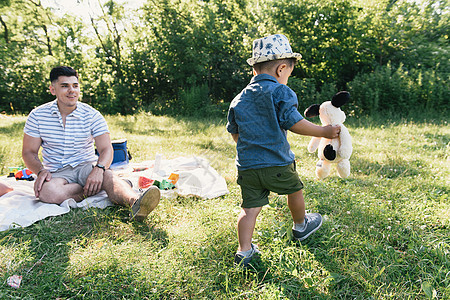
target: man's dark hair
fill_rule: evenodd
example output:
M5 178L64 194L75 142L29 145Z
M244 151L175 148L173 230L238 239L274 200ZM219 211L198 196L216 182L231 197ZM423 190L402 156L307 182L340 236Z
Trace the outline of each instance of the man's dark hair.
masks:
M57 80L60 76L65 76L69 77L74 76L78 79L78 74L76 70L70 67L66 66L59 66L54 68L53 68L50 73L50 81L53 82Z
M297 59L295 58L285 58L287 59L282 59L269 61L258 63L253 66L254 69L259 73L264 70L270 70L275 67L278 67L280 64L285 63L290 67L292 67L297 63Z

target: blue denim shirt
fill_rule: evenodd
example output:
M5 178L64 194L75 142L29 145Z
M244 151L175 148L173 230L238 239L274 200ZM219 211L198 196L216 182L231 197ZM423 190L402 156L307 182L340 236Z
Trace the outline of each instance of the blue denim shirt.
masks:
M285 85L279 83L274 77L267 74L261 74L252 78L250 84L245 88L234 98L229 107L227 129L229 133L239 134L239 138L237 142L237 152L236 163L238 170L256 169L275 166L284 166L293 163L295 157L287 140L287 130L303 118L297 109L298 105L298 101L295 92Z

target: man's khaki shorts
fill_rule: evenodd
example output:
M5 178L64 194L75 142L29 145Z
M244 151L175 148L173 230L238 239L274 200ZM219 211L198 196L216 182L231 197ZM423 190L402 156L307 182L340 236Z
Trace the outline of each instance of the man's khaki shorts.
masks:
M237 183L241 186L241 190L243 202L241 206L244 208L248 208L261 207L269 203L268 198L271 191L281 195L294 193L302 189L303 185L296 171L295 162L286 166L279 166L238 171L238 176Z
M63 168L51 173L53 178L61 178L65 179L69 183L77 183L84 187L86 183L87 179L93 168L96 162L85 162L80 164L75 167L69 165Z

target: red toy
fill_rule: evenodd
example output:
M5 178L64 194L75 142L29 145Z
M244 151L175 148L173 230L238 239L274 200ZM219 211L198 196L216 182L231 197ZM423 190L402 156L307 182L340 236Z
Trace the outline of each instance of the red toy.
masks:
M15 174L15 179L18 180L25 180L32 181L35 179L31 176L32 172L29 169L25 168L19 171Z

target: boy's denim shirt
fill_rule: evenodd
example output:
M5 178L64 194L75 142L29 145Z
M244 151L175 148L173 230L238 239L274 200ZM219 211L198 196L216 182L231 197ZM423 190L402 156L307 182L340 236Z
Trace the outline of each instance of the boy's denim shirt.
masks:
M303 118L297 109L298 105L298 101L295 92L285 85L279 83L273 76L266 74L261 74L252 78L250 84L237 95L231 103L228 113L227 132L240 135L237 144L237 150L236 163L238 170L256 169L275 166L284 166L293 163L295 157L287 140L287 130Z

